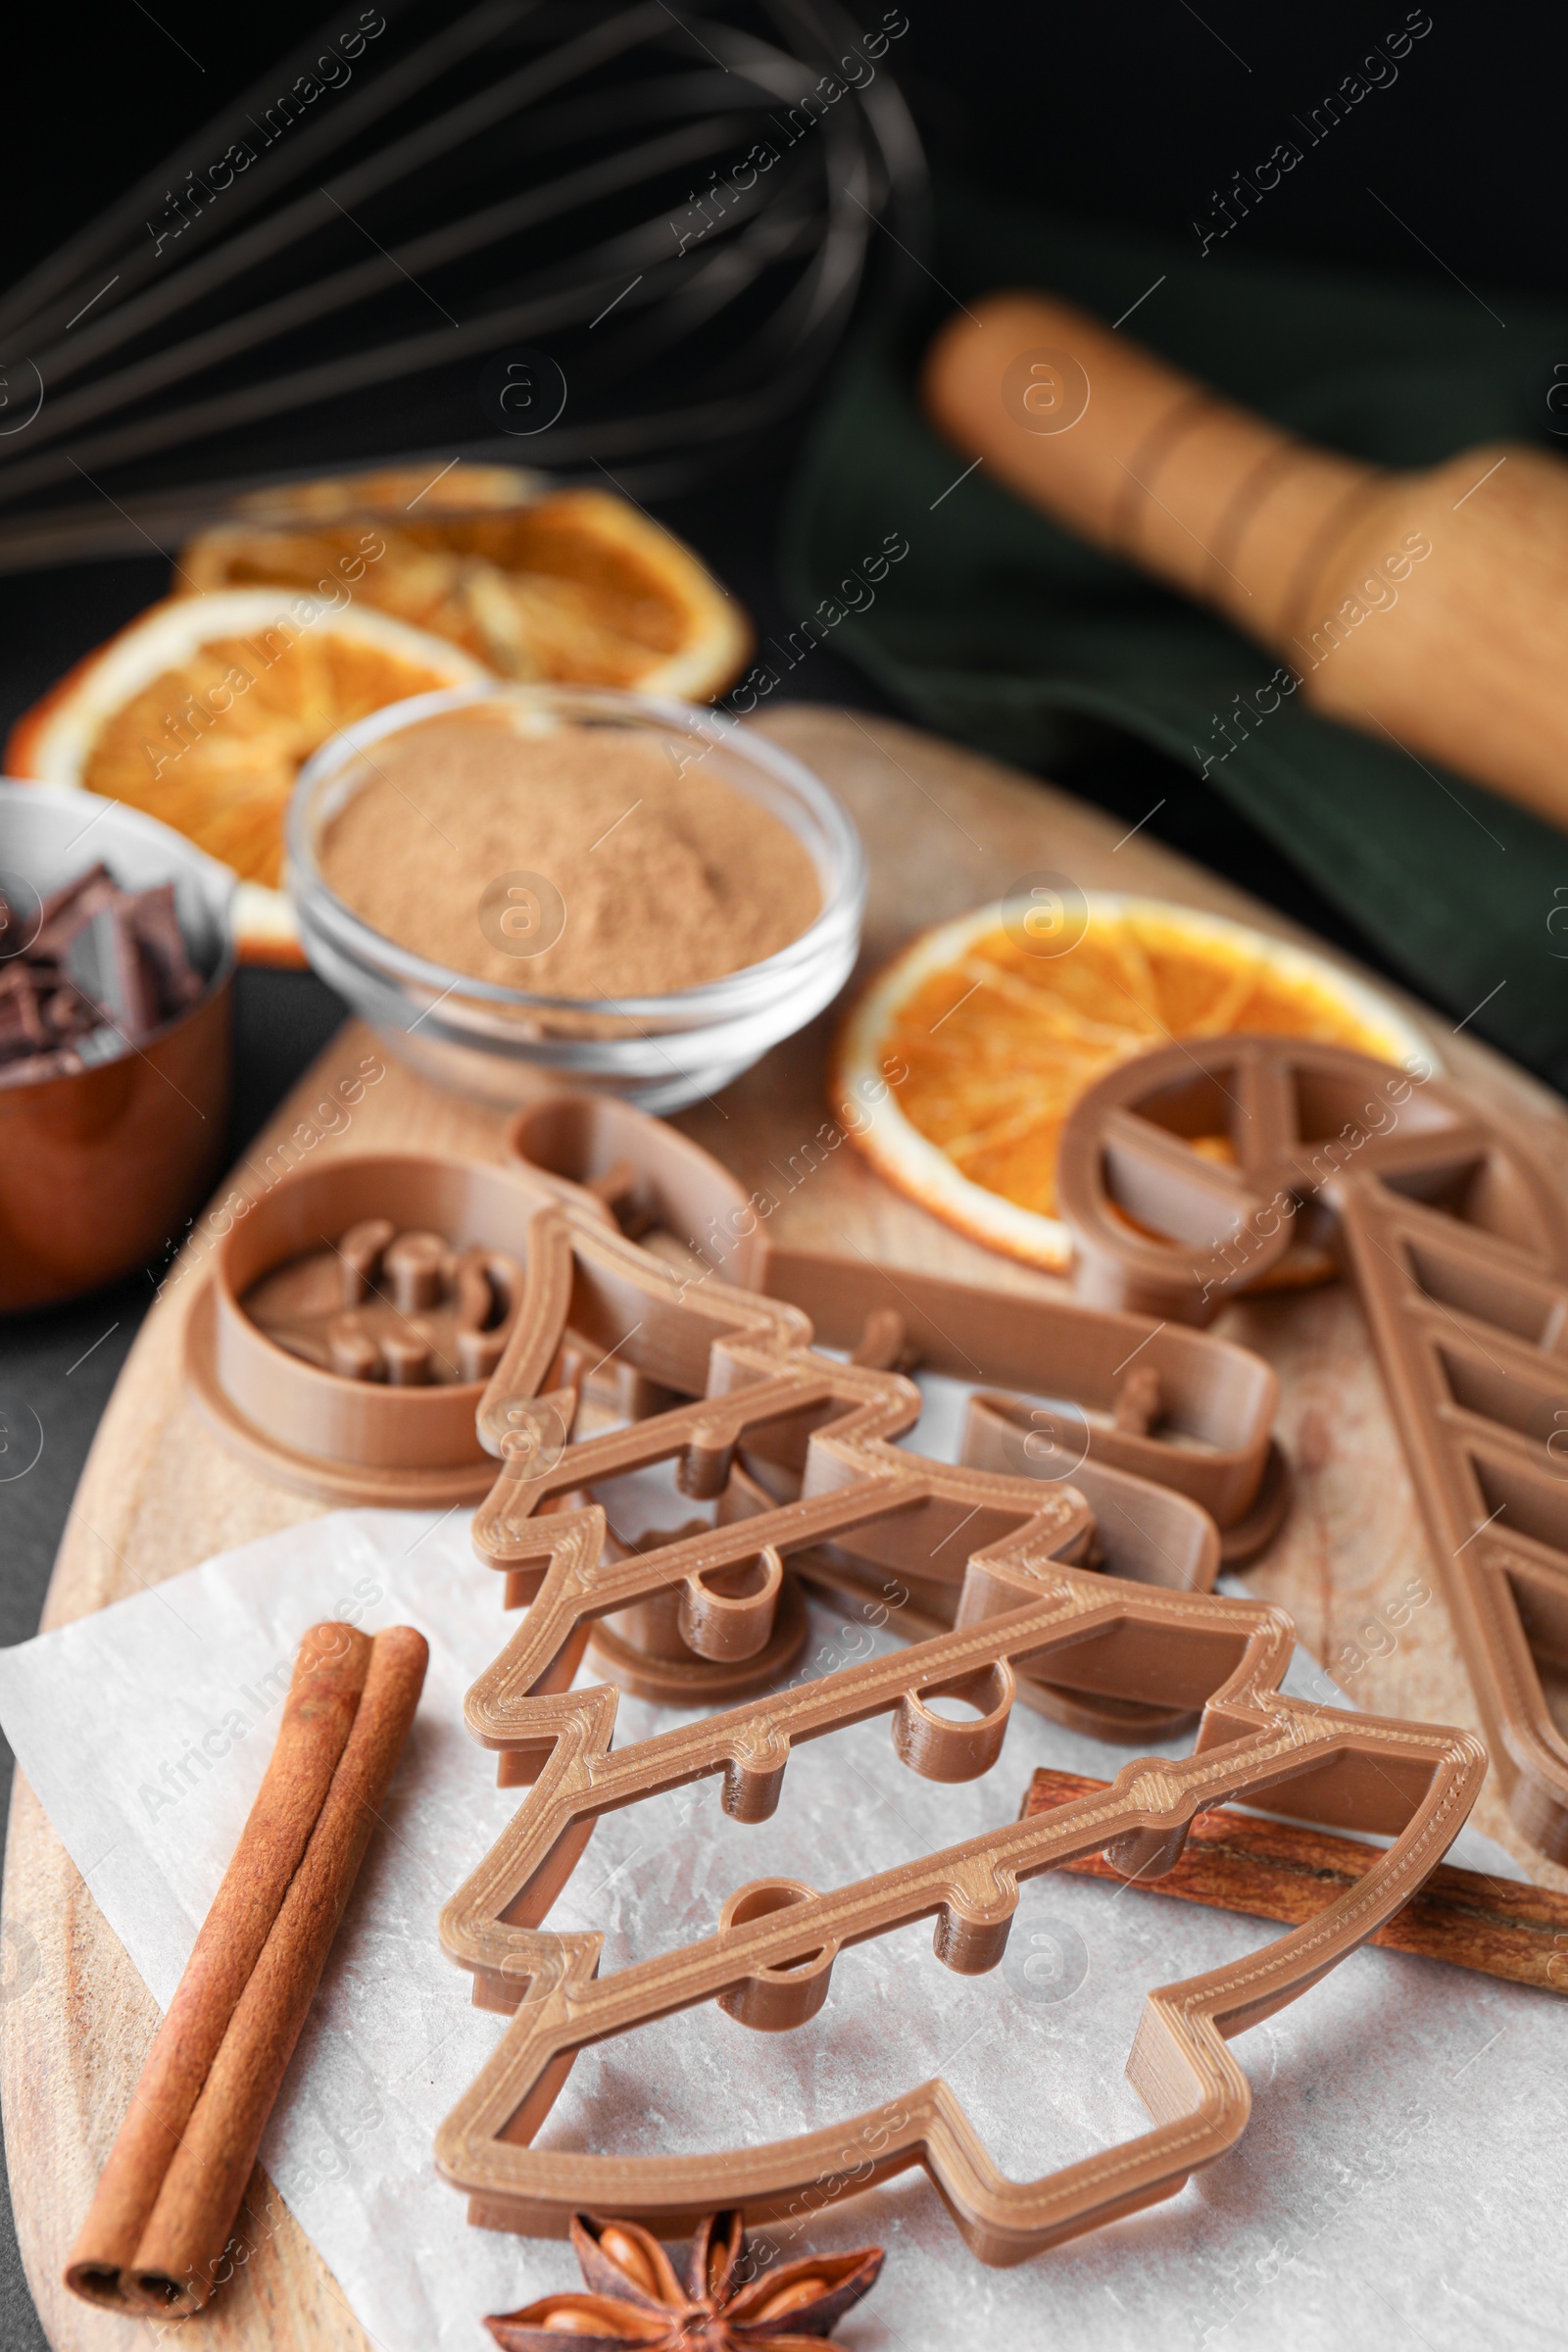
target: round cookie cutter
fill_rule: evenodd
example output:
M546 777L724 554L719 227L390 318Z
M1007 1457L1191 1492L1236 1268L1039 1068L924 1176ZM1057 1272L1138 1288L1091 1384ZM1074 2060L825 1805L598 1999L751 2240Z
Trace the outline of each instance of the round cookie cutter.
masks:
M458 1249L476 1246L508 1253L527 1268L529 1232L540 1206L538 1194L504 1167L432 1154L381 1153L341 1157L293 1171L253 1202L222 1237L187 1322L184 1368L197 1404L225 1446L271 1481L320 1499L342 1504L441 1508L480 1501L493 1484L496 1463L479 1442L475 1417L487 1384L483 1379L411 1388L348 1378L296 1356L260 1329L244 1308L244 1297L256 1282L287 1261L336 1243L354 1224L387 1218L398 1231L433 1231Z

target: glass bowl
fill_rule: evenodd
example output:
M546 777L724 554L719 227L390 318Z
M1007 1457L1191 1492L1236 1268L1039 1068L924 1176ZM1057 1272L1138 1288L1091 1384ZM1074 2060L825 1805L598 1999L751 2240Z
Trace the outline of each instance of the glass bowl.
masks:
M455 687L389 706L334 736L302 769L286 818L287 885L304 950L316 971L365 1017L400 1057L442 1085L511 1106L535 1098L543 1083L586 1085L665 1113L717 1091L821 1011L840 992L857 959L866 885L863 856L854 826L820 782L790 755L710 710L602 688L497 684ZM665 750L680 774L695 760L788 826L813 858L823 897L819 913L802 935L770 956L705 985L662 996L587 1000L547 996L456 972L376 933L330 889L319 868L318 850L325 828L373 774L374 745L423 720L498 702L511 706L524 734L566 725L634 731Z

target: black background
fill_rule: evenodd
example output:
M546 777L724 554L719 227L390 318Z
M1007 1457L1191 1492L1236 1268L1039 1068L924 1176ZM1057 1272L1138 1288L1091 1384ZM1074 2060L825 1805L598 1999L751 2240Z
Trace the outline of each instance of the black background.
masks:
M909 29L889 54L937 166L1031 203L1188 236L1237 170L1248 172L1409 13L1397 4L1263 11L1229 0L1107 7L1003 0L906 0ZM1430 28L1396 70L1226 241L1230 255L1391 273L1440 285L1568 293L1568 241L1558 181L1568 23L1556 10L1432 1ZM3 279L15 278L318 24L330 34L354 23L359 6L218 10L182 0L118 0L114 9L14 11L8 27ZM0 1387L29 1403L44 1429L44 1453L26 1477L0 1486L0 1642L30 1635L87 1445L152 1290L143 1276L80 1305L0 1327ZM1140 749L1111 746L1063 774L1073 788L1132 819L1164 795L1152 828L1379 965L1378 942L1356 936L1192 777ZM167 565L152 558L0 581L0 726L10 722L73 662L167 587ZM790 470L788 439L731 482L661 509L750 606L762 632L791 625L774 586L774 542ZM235 1144L255 1130L341 1015L335 1000L309 978L245 974L241 987ZM15 2352L44 2344L0 2208L0 2347ZM824 648L811 667L812 696L878 710L879 695ZM26 1923L8 1920L0 1998L20 1996ZM856 28L880 21L881 0L849 0Z

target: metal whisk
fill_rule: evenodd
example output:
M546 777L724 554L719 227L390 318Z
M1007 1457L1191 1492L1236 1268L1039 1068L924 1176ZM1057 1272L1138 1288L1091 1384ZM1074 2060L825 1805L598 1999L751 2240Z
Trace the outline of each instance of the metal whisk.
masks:
M220 514L243 487L368 462L471 459L581 469L591 461L629 466L643 494L680 487L733 462L798 408L838 345L872 268L896 274L921 236L925 174L918 140L891 74L902 13L877 10L860 28L831 0L721 0L690 14L662 0L486 0L454 19L438 0L407 0L303 48L0 299L0 569L129 552ZM481 396L481 378L520 350L516 374L555 385L564 404L556 422Z

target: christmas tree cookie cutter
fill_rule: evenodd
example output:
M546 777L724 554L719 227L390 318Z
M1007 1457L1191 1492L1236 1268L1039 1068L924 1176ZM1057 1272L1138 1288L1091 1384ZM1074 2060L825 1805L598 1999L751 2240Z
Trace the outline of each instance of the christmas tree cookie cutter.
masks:
M860 1255L782 1247L771 1238L760 1200L681 1132L612 1097L564 1093L518 1113L508 1128L508 1152L526 1179L637 1241L649 1241L702 1288L736 1286L792 1303L809 1316L816 1344L886 1368L934 1372L992 1390L1041 1392L1068 1401L1064 1417L1007 1395L991 1396L969 1414L971 1458L1021 1476L1060 1477L1108 1467L1188 1496L1215 1520L1224 1563L1244 1562L1273 1539L1289 1502L1289 1469L1271 1431L1279 1395L1273 1371L1250 1351L1136 1314L1088 1311L1074 1300L981 1288L902 1268L895 1274Z
M1109 1074L1086 1094L1063 1130L1058 1176L1062 1214L1075 1233L1079 1287L1091 1300L1200 1323L1283 1252L1297 1224L1308 1215L1332 1227L1361 1298L1457 1639L1503 1789L1522 1834L1552 1859L1568 1859L1568 1741L1552 1713L1542 1674L1568 1666L1568 1200L1528 1139L1450 1085L1332 1047L1245 1035L1155 1052ZM1193 1148L1194 1138L1230 1137L1234 1166Z
M1209 1591L1221 1560L1213 1523L1194 1500L1098 1459L1070 1464L1071 1480L1027 1455L1028 1436L1008 1431L1017 1458L978 1490L966 1481L968 1465L928 1462L896 1444L920 1415L921 1396L908 1378L876 1365L832 1359L811 1347L812 1327L799 1309L672 1263L625 1238L596 1195L559 1180L544 1192L528 1247L528 1299L479 1409L479 1435L502 1468L472 1526L477 1555L507 1575L508 1605L533 1603L539 1587L537 1513L557 1513L636 1473L674 1463L678 1495L717 1503L722 1550L687 1572L673 1530L662 1530L651 1571L605 1512L604 1559L595 1551L594 1662L635 1694L683 1704L719 1704L773 1682L798 1659L808 1625L796 1575L861 1600L911 1635L953 1624L968 1550L989 1541L996 1509L1049 1513L1059 1552L1141 1582ZM1096 1697L1025 1678L1026 1702L1104 1738L1137 1741L1169 1732L1191 1709L1173 1711L1155 1680L1148 1699L1127 1692ZM1115 1319L1045 1301L1043 1334L1035 1301L1004 1300L1020 1361L1029 1342L1046 1350L1067 1318L1106 1350L1129 1340ZM1249 1352L1184 1334L1212 1389L1226 1384L1271 1411L1274 1378ZM632 1416L595 1434L577 1435L578 1398L607 1365L619 1375ZM822 1501L849 1485L863 1491L875 1541L827 1526ZM787 1501L797 1512L777 1558L760 1556L746 1531L751 1518ZM880 1496L892 1482L906 1493L900 1513L881 1528ZM970 1317L975 1347L992 1320L990 1306ZM982 1416L970 1449L997 1451Z
M920 1396L903 1375L818 1355L800 1311L725 1285L696 1286L578 1203L553 1200L541 1208L528 1237L529 1295L478 1412L479 1436L501 1467L472 1523L477 1556L505 1575L508 1606L528 1605L527 1642L564 1590L584 1599L567 1653L554 1671L569 1680L596 1626L611 1622L600 1659L636 1691L691 1704L718 1702L777 1679L797 1658L807 1631L804 1604L785 1574L789 1557L829 1544L885 1576L917 1567L957 1595L967 1549L1026 1517L1054 1551L1086 1551L1095 1526L1083 1494L1068 1484L991 1479L906 1453L894 1442L918 1419ZM716 1525L641 1549L611 1543L607 1509L588 1500L597 1487L673 1462L679 1494L716 1506ZM579 1392L591 1372L613 1358L672 1404L589 1436L573 1436ZM782 1503L736 1464L743 1451L788 1491ZM566 1348L596 1354L593 1366L564 1362Z
M468 1728L498 1754L500 1782L529 1788L514 1822L442 1913L443 1946L472 1974L479 2004L516 2013L493 2058L440 2130L436 2161L481 2226L561 2234L575 2209L614 2210L672 2234L726 2197L769 2218L923 2165L981 2259L1004 2263L1164 2197L1237 2141L1250 2099L1226 2038L1294 1998L1384 1922L1440 1860L1479 1791L1486 1752L1473 1735L1340 1713L1280 1693L1294 1632L1279 1610L1073 1566L1094 1537L1093 1515L1072 1486L922 1459L893 1443L916 1418L918 1395L897 1371L821 1356L799 1308L694 1275L626 1240L597 1200L553 1187L530 1233L528 1300L481 1406L480 1433L503 1466L475 1524L476 1544L528 1615L467 1699ZM1028 2184L1004 2180L947 2085L930 2082L861 2117L767 2146L661 2160L532 2146L580 2048L710 1998L757 2031L792 2031L817 2012L844 1945L932 1915L939 1958L963 1975L994 1969L1004 1948L1020 1882L1079 1853L1105 1850L1120 1869L1151 1875L1175 1864L1195 1811L1247 1795L1303 1817L1390 1835L1395 1842L1327 1913L1233 1966L1151 1994L1128 2068L1154 2121L1133 2143ZM941 1783L975 1779L995 1765L1021 1676L1087 1705L1203 1716L1193 1756L1132 1762L1109 1790L827 1892L776 1878L736 1888L708 1936L600 1979L598 1935L551 1933L543 1924L601 1814L710 1777L733 1817L756 1822L774 1810L793 1744L884 1714L906 1766ZM898 1573L946 1550L959 1553L953 1627L896 1652L778 1689L616 1751L614 1689L569 1690L596 1621L662 1602L700 1656L753 1657L770 1641L785 1560L813 1548ZM594 1487L652 1460L677 1460L687 1493L715 1502L714 1524L615 1555ZM567 1350L630 1356L634 1379L682 1400L580 1440L571 1433L586 1370L565 1364ZM932 1703L964 1696L972 1715L955 1722ZM785 1493L735 1465L746 1452Z
M533 1585L528 1618L467 1698L469 1730L500 1754L502 1783L532 1785L513 1824L442 1914L444 1948L473 1974L477 2003L516 2012L498 2050L439 2132L436 2162L482 2227L564 2234L574 2209L611 2210L674 2235L725 2194L764 2219L924 2166L972 2249L987 2263L1006 2263L1169 2195L1237 2141L1250 2112L1248 2082L1225 2043L1303 1991L1413 1893L1462 1825L1486 1773L1485 1749L1473 1735L1340 1713L1278 1691L1295 1638L1288 1617L1263 1605L1133 1584L1061 1564L1062 1500L1021 1482L906 1457L882 1480L806 1474L807 1498L603 1569L604 1515L595 1505L515 1520L511 1570ZM1150 1994L1127 2070L1154 2122L1136 2141L1030 2183L1004 2178L945 2082L927 2082L866 2114L770 2145L675 2158L623 2157L531 2146L581 2048L709 1999L764 2033L802 2027L825 2000L834 1960L845 1945L934 1915L937 1956L961 1975L994 1969L1004 1948L1020 1882L1083 1853L1104 1850L1122 1871L1152 1876L1174 1865L1195 1812L1240 1796L1313 1820L1392 1835L1395 1842L1329 1911L1238 1963ZM746 1822L768 1817L795 1743L886 1713L905 1765L938 1782L975 1779L997 1761L1022 1668L1097 1695L1203 1711L1195 1754L1131 1762L1108 1791L826 1892L783 1879L755 1881L730 1895L710 1936L601 1979L597 1934L551 1934L542 1924L602 1814L711 1776L726 1811ZM908 1544L910 1512L965 1504L972 1534L954 1631L613 1750L614 1690L565 1690L594 1613L661 1576L689 1592L710 1563L733 1565L731 1535L775 1560L805 1532L872 1550ZM858 1437L811 1441L880 1461L876 1415L859 1412ZM976 1715L957 1723L931 1708L939 1693L967 1696Z

